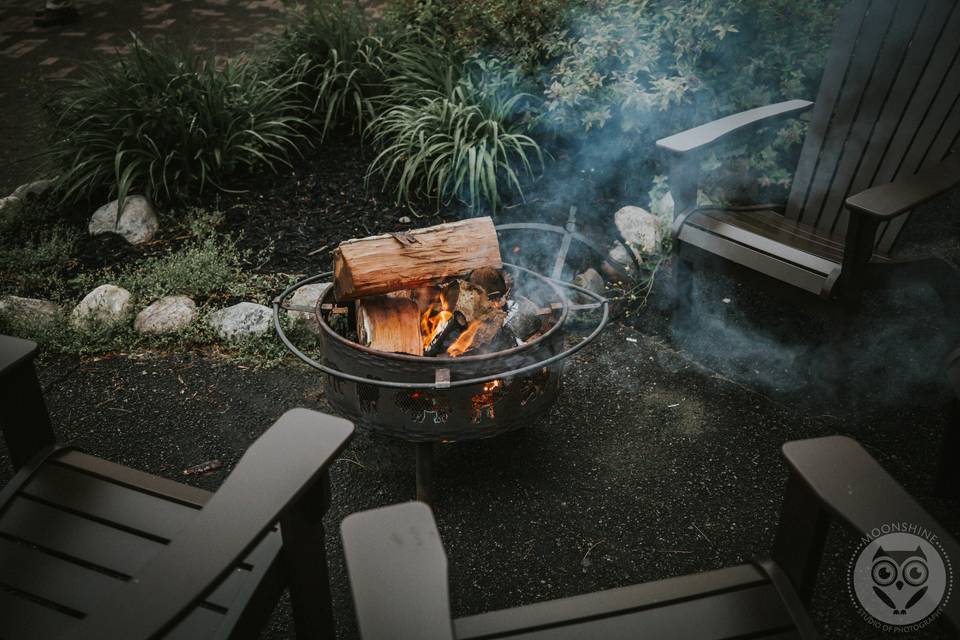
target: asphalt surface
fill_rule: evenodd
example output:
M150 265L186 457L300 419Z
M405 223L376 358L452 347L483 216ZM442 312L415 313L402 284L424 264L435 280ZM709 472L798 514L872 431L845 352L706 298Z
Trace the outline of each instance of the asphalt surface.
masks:
M487 441L445 445L438 451L436 515L449 558L453 613L463 615L731 565L763 554L770 548L786 476L778 448L790 439L845 433L858 438L949 530L960 534L958 503L931 497L932 465L946 420L946 390L932 389L918 401L847 416L811 415L703 368L659 340L614 324L598 342L569 364L556 406L528 428ZM298 365L267 370L243 368L198 354L114 358L50 363L42 373L54 422L63 441L120 463L214 490L245 448L284 411L295 406L326 409L318 375ZM341 638L356 638L338 535L339 522L349 513L412 499L414 494L413 451L405 444L361 433L332 468L334 504L328 518L328 548ZM851 557L853 540L838 535L831 543L813 615L828 638L872 638L868 628L859 625L843 588L843 571ZM291 638L289 610L280 606L266 638ZM213 459L224 461L223 469L207 477L184 477L183 469ZM4 459L0 481L11 475Z

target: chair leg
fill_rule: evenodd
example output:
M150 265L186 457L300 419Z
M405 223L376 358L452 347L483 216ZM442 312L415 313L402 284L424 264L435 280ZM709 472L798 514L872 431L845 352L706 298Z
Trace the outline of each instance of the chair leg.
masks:
M49 415L33 362L29 360L19 364L5 375L0 386L0 424L8 449L14 469L19 469L44 448L55 444L55 437L52 428Z
M683 323L690 317L693 303L693 279L694 267L691 261L677 252L674 257L674 292L672 304L673 321Z
M325 542L325 531L322 520L330 502L329 476L325 470L322 479L313 484L300 499L281 519L281 529L285 571L288 578L296 635L299 640L335 639L335 626L329 580Z
M812 596L830 522L830 516L804 480L792 473L787 484L781 509L780 520L774 544L773 559L788 576L801 600L807 604Z

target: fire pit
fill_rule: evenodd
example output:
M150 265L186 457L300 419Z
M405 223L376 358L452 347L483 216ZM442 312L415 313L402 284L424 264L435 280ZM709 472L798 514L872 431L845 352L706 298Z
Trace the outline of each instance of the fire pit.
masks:
M275 326L280 339L299 358L324 374L326 397L333 407L363 428L417 444L417 497L429 502L432 492L432 444L438 441L456 441L490 437L525 425L544 412L555 398L561 382L564 360L583 348L602 331L609 319L608 301L596 293L517 265L502 264L511 291L510 306L522 299L544 317L545 331L485 353L460 352L455 344L464 340L448 340L446 350L435 356L390 352L364 345L359 341L368 312L361 303L348 305L339 300L331 286L314 307L320 338L319 358L313 358L292 343L281 326L279 311L296 290L308 284L329 280L331 273L322 273L292 285L274 300ZM443 315L424 313L422 331L426 351ZM569 327L575 314L582 328L586 316L592 314L581 336L573 336ZM570 293L577 294L579 304L570 303ZM565 239L563 253L569 249L570 239ZM454 308L447 312L452 321ZM569 232L555 227L561 235ZM461 287L471 286L461 280Z

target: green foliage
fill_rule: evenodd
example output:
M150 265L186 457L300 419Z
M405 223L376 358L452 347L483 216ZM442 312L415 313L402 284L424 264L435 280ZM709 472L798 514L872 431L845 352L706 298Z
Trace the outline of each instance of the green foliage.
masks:
M51 206L48 198L32 198L15 205L10 205L0 210L0 294L11 293L17 295L41 295L48 296L59 292L62 278L74 258L81 234L74 229L56 223L56 219L59 212Z
M295 10L288 25L273 48L268 66L281 72L294 66L301 60L307 60L307 69L298 92L301 102L318 116L322 138L337 125L349 123L358 133L375 116L372 97L380 94L383 80L381 65L384 43L383 39L372 34L373 27L358 3L341 0L317 0Z
M405 18L440 33L450 42L507 61L537 84L543 99L543 117L534 137L541 142L549 141L559 149L589 148L593 157L605 157L610 164L596 169L614 181L623 181L621 158L642 154L652 158L655 139L739 110L793 98L811 98L822 68L824 52L842 0L816 0L802 4L788 0L609 0L548 0L519 3L485 0L467 5L451 0L402 0ZM728 150L736 159L728 173L782 189L790 183L793 157L806 126L800 121L762 131L757 146ZM649 188L654 172L632 178L641 191ZM717 157L710 157L707 166L718 166ZM723 177L712 186L723 187Z
M441 42L421 34L415 34L389 54L384 69L388 92L380 98L382 111L367 129L375 145L381 149L370 166L370 174L382 174L387 184L394 185L397 200L412 205L416 199L435 201L437 207L458 198L472 210L487 208L495 212L508 193L522 198L521 178L535 174L543 165L543 154L538 144L529 135L531 96L520 91L516 74L497 62L474 59L461 63L446 53Z
M103 62L90 67L86 76L70 85L57 102L56 136L51 150L62 171L60 186L64 200L72 201L105 189L122 199L130 192L141 192L156 201L174 200L200 193L209 186L225 190L237 177L289 164L289 159L305 141L307 109L296 99L309 64L304 58L294 61L286 70L269 73L261 66L242 58L228 60L219 65L210 59L164 47L149 47L135 38L128 53L111 62Z

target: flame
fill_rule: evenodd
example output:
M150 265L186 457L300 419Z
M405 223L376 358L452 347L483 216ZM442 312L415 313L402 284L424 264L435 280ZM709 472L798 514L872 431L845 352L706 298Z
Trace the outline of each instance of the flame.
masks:
M443 328L446 323L453 317L453 313L449 309L449 304L443 292L441 292L439 302L431 304L421 316L421 334L423 337L423 345L425 350L428 347L436 336Z
M497 379L484 384L482 392L472 397L471 401L473 412L472 421L478 425L485 417L490 419L494 419L496 415L495 410L495 404L500 395L498 390L502 388L504 383L502 379Z
M454 357L461 356L473 346L475 336L482 326L481 322L474 320L468 326L447 349L447 355Z

